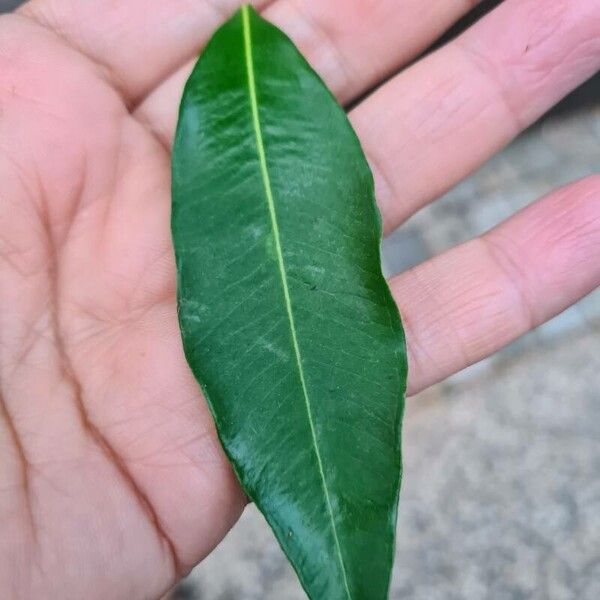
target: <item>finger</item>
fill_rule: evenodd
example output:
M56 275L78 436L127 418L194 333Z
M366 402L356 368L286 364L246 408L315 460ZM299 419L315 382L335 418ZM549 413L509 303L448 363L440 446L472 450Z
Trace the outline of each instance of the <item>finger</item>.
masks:
M107 0L31 0L20 9L21 13L56 32L72 46L79 50L100 66L109 80L122 94L128 104L135 103L136 99L145 94L162 79L196 53L207 40L216 27L235 11L241 0L169 0L165 2L156 2L148 0L130 0L123 2ZM258 8L265 6L272 0L246 0Z
M426 3L418 0L350 0L329 0L318 2L311 0L281 0L265 9L265 17L285 31L300 49L311 64L320 74L337 97L343 102L347 102L386 77L394 70L412 59L427 48L459 18L480 2L480 0L460 0L454 3L443 0L432 0Z
M600 285L600 175L596 175L567 186L545 197L482 236L452 249L392 279L390 285L402 314L409 350L409 393L413 394L438 381L495 352L519 336L549 319Z
M351 118L375 171L377 194L387 231L395 227L413 213L457 183L534 121L570 91L597 71L600 66L600 4L586 0L559 2L552 0L508 0L457 39L398 75L355 109Z
M311 0L279 0L264 10L264 16L288 34L341 102L349 101L416 56L431 44L454 22L476 4L479 0L462 0L458 1L434 0L424 3L420 0L379 0L375 2L362 0L326 0L318 2ZM158 87L141 104L136 114L155 131L165 146L170 146L175 125L177 108L185 82L196 60L192 59Z

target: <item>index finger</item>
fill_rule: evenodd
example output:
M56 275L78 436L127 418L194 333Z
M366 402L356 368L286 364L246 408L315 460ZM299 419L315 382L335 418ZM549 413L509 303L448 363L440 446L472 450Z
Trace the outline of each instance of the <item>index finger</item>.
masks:
M160 83L194 57L218 25L227 19L242 2L238 0L170 0L163 2L144 0L129 0L125 2L105 0L30 0L20 12L55 31L69 43L102 67L115 87L119 89L129 106L136 104ZM431 0L424 4L419 0L376 0L253 0L248 2L258 9L269 9L267 17L287 32L336 94L344 101L360 93L429 45L458 18L480 0Z
M122 95L128 104L134 103L174 69L196 53L207 40L218 25L227 19L240 4L240 0L170 0L166 1L134 0L119 2L108 0L31 0L19 9L19 13L54 31L70 45L99 65L106 74L109 81ZM270 4L275 0L246 0L258 10Z

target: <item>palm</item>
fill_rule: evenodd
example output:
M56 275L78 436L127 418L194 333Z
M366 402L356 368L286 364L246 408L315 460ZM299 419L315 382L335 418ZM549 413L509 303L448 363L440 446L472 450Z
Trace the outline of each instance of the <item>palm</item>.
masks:
M17 493L1 497L3 516L14 510L9 536L2 536L2 544L23 544L31 566L39 562L43 574L51 560L65 570L82 562L113 576L103 597L122 597L130 586L160 591L208 550L231 525L242 507L242 496L217 445L211 420L185 363L177 337L173 265L169 235L169 155L154 137L130 116L119 96L79 57L62 48L36 72L24 56L13 63L16 91L6 110L40 160L22 161L18 154L7 166L19 175L9 180L10 223L3 220L2 237L7 263L3 265L3 285L9 286L23 321L8 323L6 334L15 338L3 357L3 392L22 456L2 452L2 473L6 469ZM68 581L68 588L35 593L29 597L84 597L90 581ZM27 38L36 44L25 51L42 55L50 49L49 35L31 28ZM25 568L18 554L0 567L10 574ZM40 111L30 81L46 89ZM49 139L56 144L48 154L38 145ZM97 539L82 551L81 539ZM115 580L123 587L113 594ZM49 577L43 585L60 581Z
M155 42L138 36L135 26L123 33L123 45L100 42L97 33L105 26L109 42L115 16L101 0L53 13L51 0L41 0L28 9L36 20L50 15L61 36L28 18L9 16L0 21L0 179L1 367L0 461L1 582L15 582L15 596L34 597L154 597L169 586L218 542L240 513L244 500L217 442L212 421L183 358L176 321L174 275L169 229L169 147L177 101L187 68L179 68L219 20L211 2L193 10L188 37L160 32ZM595 287L600 277L589 235L600 237L591 199L599 184L593 178L553 195L484 238L458 248L391 281L407 326L411 366L410 390L415 391L486 355ZM467 74L489 110L487 139L452 162L447 149L470 143L481 131L464 124L480 110L466 101L453 108L451 81L431 57L361 104L351 115L376 171L380 202L389 229L460 178L567 90L560 72L577 67L579 80L596 69L598 52L585 65L576 55L569 66L545 66L554 79L530 88L536 99L486 90L479 66ZM350 50L339 30L327 43L314 27L297 27L299 15L287 0L276 1L268 16L288 27L341 99L350 100L432 40L439 29L439 19L415 27L415 39L379 59L379 72ZM383 21L384 12L357 1L353 26L368 37L369 19L379 18L380 54L393 37L392 25ZM582 0L568 10L583 24L555 52L563 55L569 42L578 53L590 14L598 25L598 14ZM423 126L420 101L436 91L449 105L441 123ZM191 12L184 2L163 9L163 14L139 13L140 31ZM391 136L387 122L373 115L403 110L404 126ZM551 243L566 250L549 265L545 256ZM524 265L515 266L510 247L526 248ZM318 18L325 20L336 13L335 2L329 1ZM133 61L127 43L149 47ZM403 153L398 141L411 140L411 157ZM528 222L542 231L523 238ZM459 14L443 14L446 25ZM536 276L543 259L545 275Z

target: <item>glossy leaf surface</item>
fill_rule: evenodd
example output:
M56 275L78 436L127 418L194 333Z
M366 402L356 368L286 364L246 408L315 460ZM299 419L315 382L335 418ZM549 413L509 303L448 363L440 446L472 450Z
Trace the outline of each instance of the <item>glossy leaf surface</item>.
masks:
M358 141L342 109L288 38L245 6L216 32L199 60L185 88L173 153L173 201L172 226L178 273L178 311L186 356L210 406L224 447L245 490L263 512L311 598L327 600L386 599L393 556L396 513L401 471L400 434L406 375L406 355L400 317L380 269L380 218L375 204L372 176Z

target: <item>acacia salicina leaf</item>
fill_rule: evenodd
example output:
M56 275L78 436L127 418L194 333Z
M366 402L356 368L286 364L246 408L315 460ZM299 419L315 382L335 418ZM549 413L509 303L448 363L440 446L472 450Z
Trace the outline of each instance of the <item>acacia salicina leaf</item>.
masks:
M394 548L395 523L401 472L401 422L407 367L404 339L398 311L383 277L380 264L381 221L374 199L373 179L359 143L344 112L287 36L245 6L216 32L202 54L184 90L172 159L172 230L177 261L179 318L186 357L212 410L221 442L244 489L268 520L310 598L322 600L374 600L387 598Z

